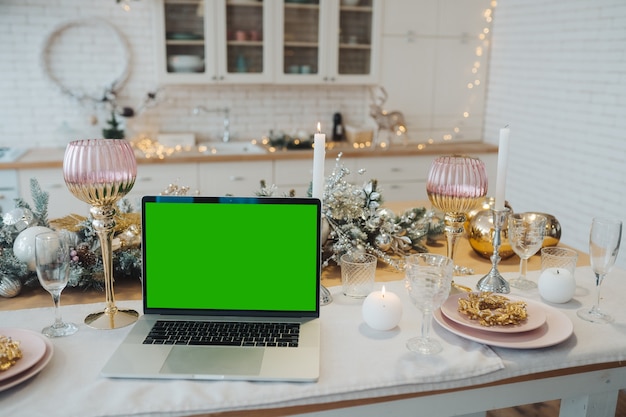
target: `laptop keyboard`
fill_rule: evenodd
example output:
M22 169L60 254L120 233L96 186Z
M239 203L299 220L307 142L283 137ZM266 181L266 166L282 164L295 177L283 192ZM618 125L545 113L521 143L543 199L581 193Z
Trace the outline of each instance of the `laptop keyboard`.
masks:
M271 347L298 347L300 323L269 323L247 322L217 322L160 320L155 323L148 336L144 339L143 344L193 345Z

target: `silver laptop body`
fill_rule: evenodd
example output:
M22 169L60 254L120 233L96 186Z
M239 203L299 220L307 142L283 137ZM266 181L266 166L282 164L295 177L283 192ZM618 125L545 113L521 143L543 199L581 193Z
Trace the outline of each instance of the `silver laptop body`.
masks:
M144 313L104 367L102 373L105 377L287 381L315 381L319 378L320 358L319 294L321 269L320 236L320 200L307 198L147 196L142 199L143 305ZM157 321L165 325L193 322L234 323L278 323L283 327L299 324L296 343L280 342L286 339L260 338L261 342L246 342L234 347L230 337L224 345L200 345L177 341L145 340ZM202 330L202 339L213 338L213 331ZM157 337L170 338L169 332L158 333Z

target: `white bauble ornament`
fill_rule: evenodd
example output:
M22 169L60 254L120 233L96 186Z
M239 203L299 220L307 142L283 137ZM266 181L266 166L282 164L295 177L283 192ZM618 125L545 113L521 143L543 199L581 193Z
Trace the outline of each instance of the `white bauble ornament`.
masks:
M34 226L21 231L14 241L13 248L13 252L16 258L23 262L27 263L28 270L32 271L36 271L35 260L35 239L36 235L47 232L51 232L54 230L41 226Z

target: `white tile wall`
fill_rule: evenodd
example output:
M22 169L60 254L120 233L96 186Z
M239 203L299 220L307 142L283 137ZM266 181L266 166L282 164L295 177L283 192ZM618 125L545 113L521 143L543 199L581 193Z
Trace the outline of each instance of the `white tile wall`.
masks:
M109 114L99 106L83 105L64 95L45 77L40 60L47 39L57 28L77 19L100 17L112 23L127 39L132 58L129 78L118 96L118 105L138 108L147 93L158 88L156 81L152 7L151 0L131 1L131 12L126 12L112 0L1 0L0 5L0 102L0 145L45 146L57 145L64 146L70 139L99 136ZM368 109L369 95L364 86L297 87L283 86L163 86L159 93L160 104L127 121L127 130L130 134L144 132L152 133L158 130L167 132L196 131L200 139L216 138L221 135L222 120L216 115L191 115L192 108L200 103L208 107L230 107L234 139L248 139L266 134L272 129L282 129L288 133L299 128L314 131L317 121L321 121L325 131L330 132L333 112L342 111L346 123L357 125L369 123ZM89 65L86 72L84 65L66 54L62 36L54 41L54 73L71 83L82 77L111 80L107 72ZM95 56L102 58L102 69L112 62L106 52L116 49L110 45L113 39L95 30L96 36L82 43L93 47L77 54L87 54L91 61ZM99 121L92 126L93 115Z
M498 3L495 13L485 127L487 141L497 143L497 129L509 123L511 128L510 159L507 186L507 198L516 211L540 211L553 213L563 225L562 242L587 251L589 225L595 215L617 216L626 221L626 2L618 0L508 0ZM626 268L626 248L622 248L617 264Z

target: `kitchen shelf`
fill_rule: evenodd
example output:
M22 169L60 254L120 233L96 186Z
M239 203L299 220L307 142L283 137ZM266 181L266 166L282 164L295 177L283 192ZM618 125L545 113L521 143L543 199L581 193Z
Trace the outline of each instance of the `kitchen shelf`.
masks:
M177 46L203 46L205 42L203 41L205 40L175 40L167 39L166 41L166 45Z
M341 48L348 49L368 50L370 50L372 45L368 44L356 44L344 43L340 43L339 47Z
M372 13L374 9L370 6L341 6L340 9L343 12L359 12Z

